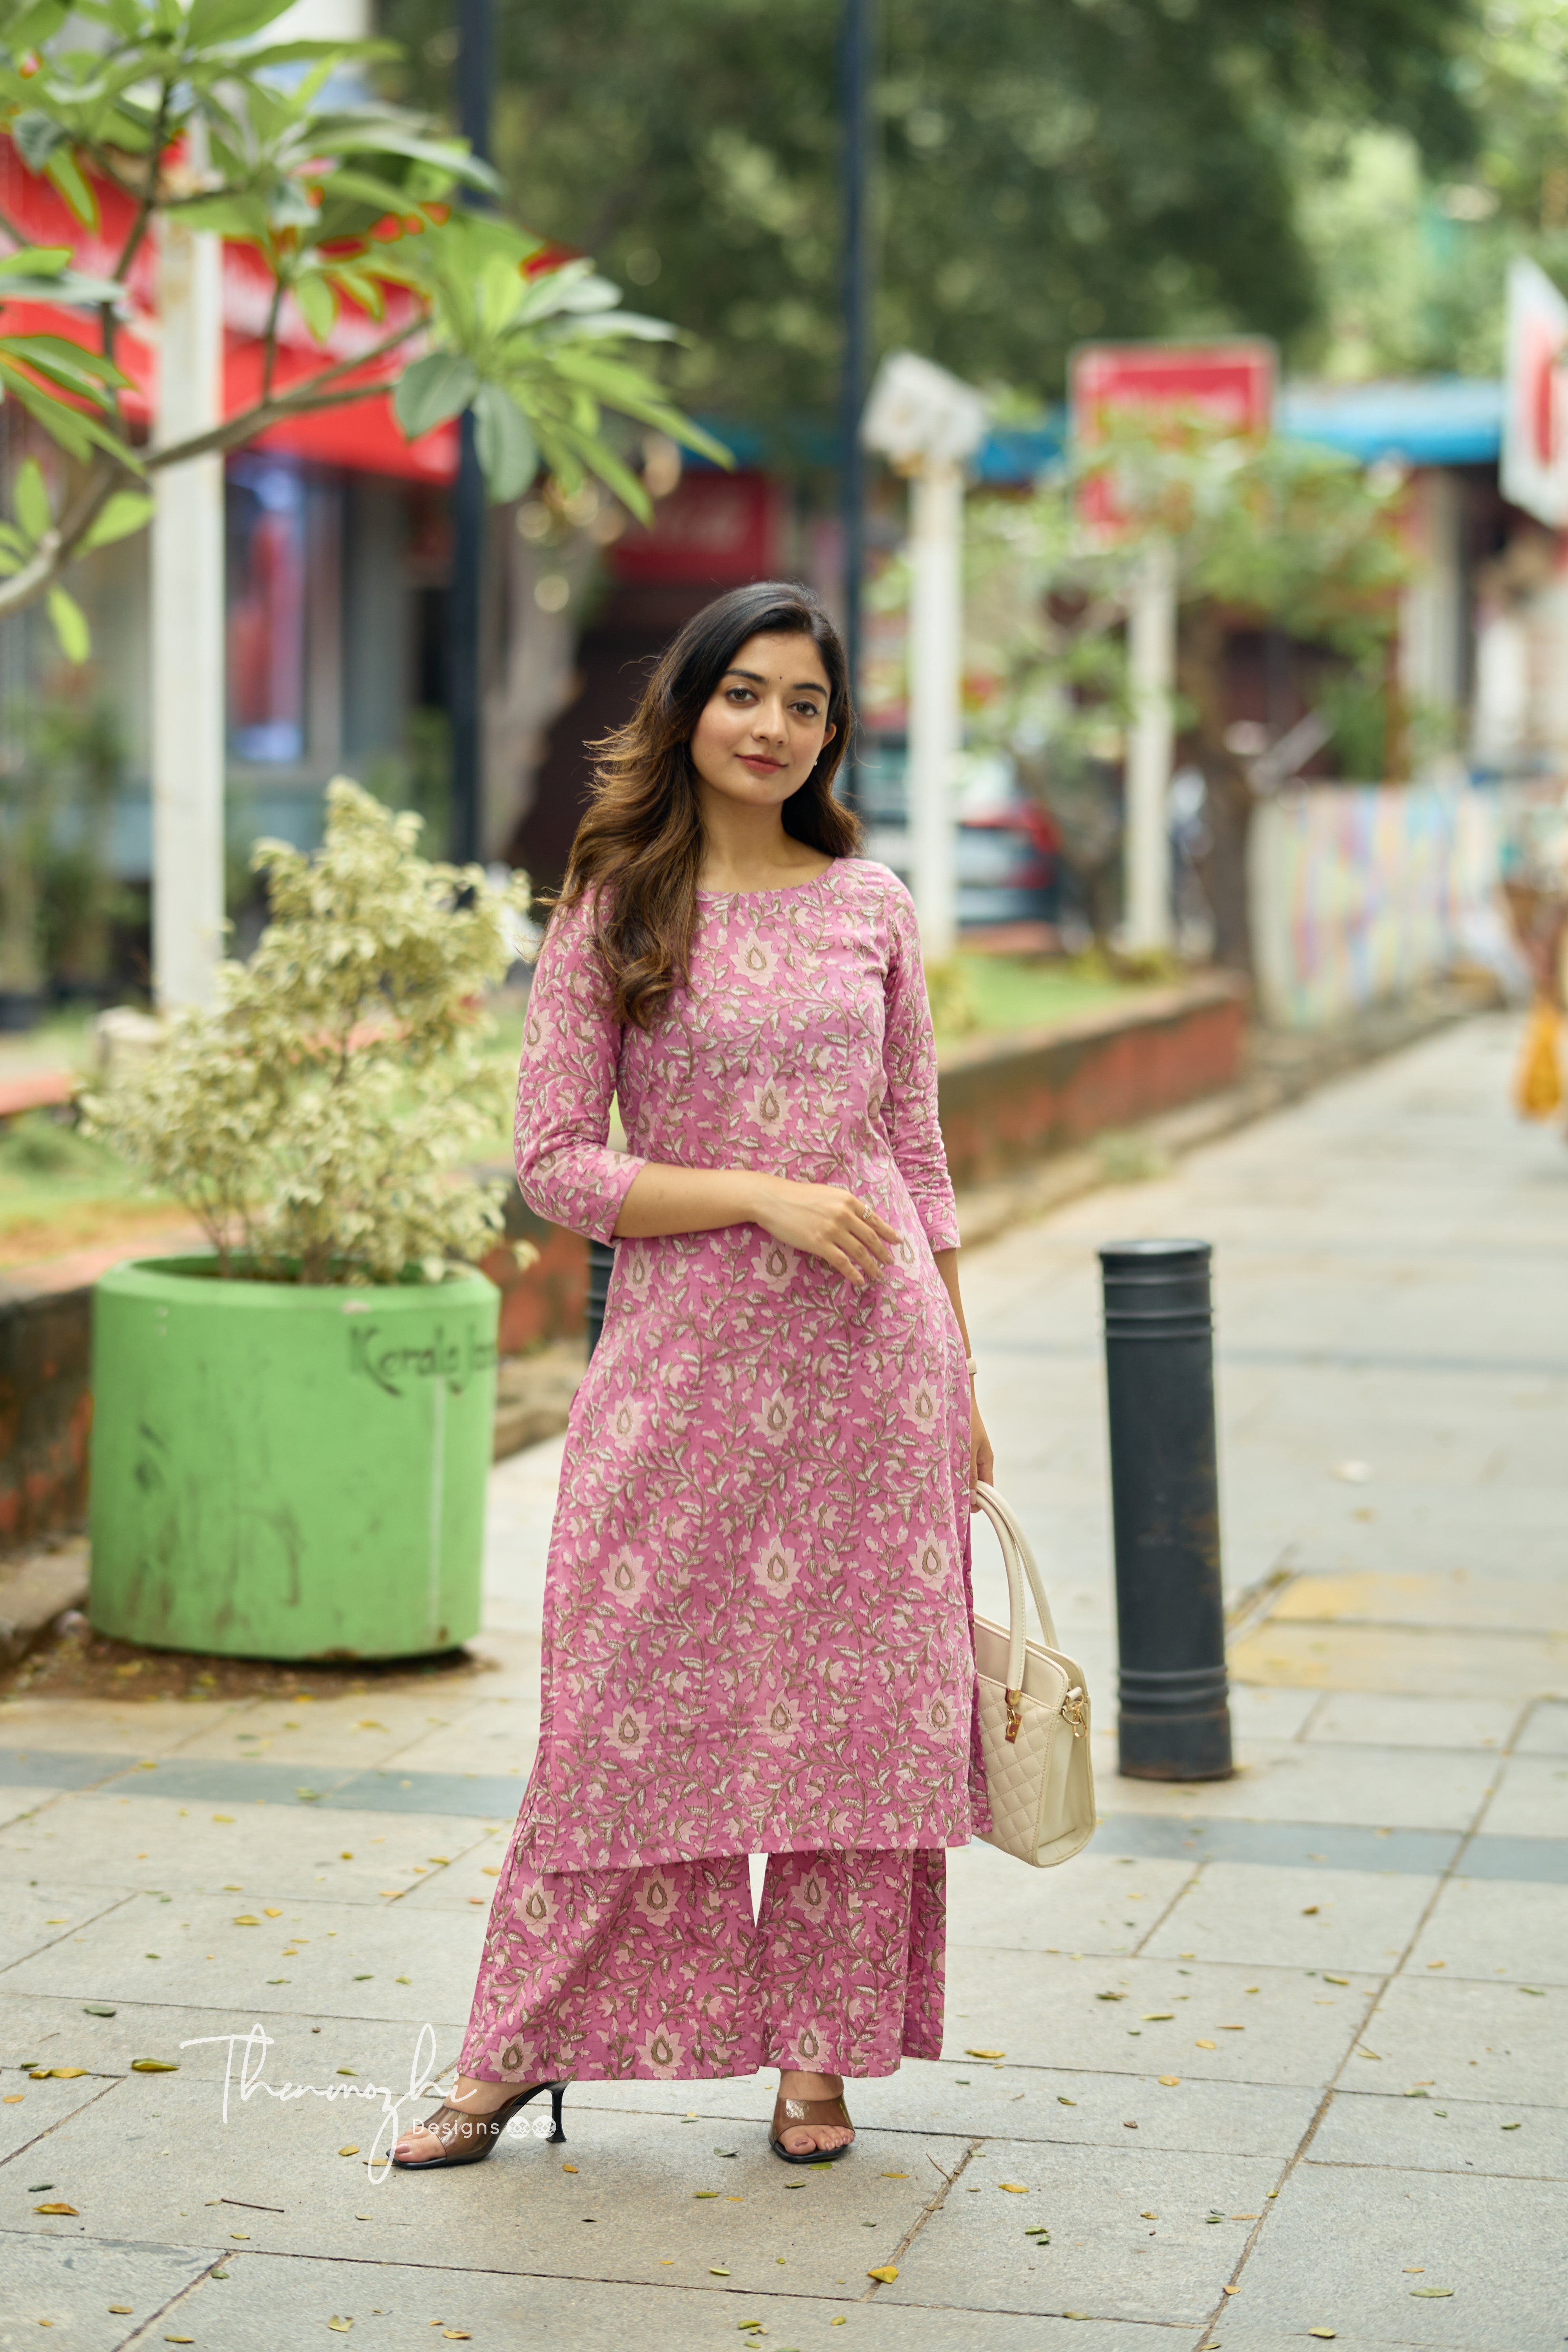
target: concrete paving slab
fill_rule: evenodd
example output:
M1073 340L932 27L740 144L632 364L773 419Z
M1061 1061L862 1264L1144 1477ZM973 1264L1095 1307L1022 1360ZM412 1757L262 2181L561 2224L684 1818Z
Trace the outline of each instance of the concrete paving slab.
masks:
M1184 1951L1202 1960L1384 1974L1396 1966L1440 1882L1435 1877L1279 1867L1264 1871L1247 1864L1212 1863L1191 1883L1146 1946L1146 1957L1169 1958Z
M1521 1709L1512 1701L1430 1696L1420 1692L1333 1692L1321 1699L1301 1736L1310 1742L1342 1742L1363 1747L1488 1749L1506 1748ZM1306 1694L1280 1692L1278 1696L1301 1701Z
M896 2075L853 2085L851 2113L878 2132L946 2132L1042 2144L1041 2162L1066 2163L1078 2145L1121 2147L1128 2128L1138 2128L1140 2147L1284 2158L1297 2147L1317 2105L1317 2092L1252 2084L1185 2082L1179 2099L1152 2076L1080 2073L955 2060L937 2063L906 2060ZM773 2111L776 2077L766 2074L718 2083L585 2084L574 2086L574 2103L609 2111L667 2116L683 2129L697 2129L705 2119L725 2116L762 2134Z
M1392 1981L1365 2028L1365 2039L1384 2063L1356 2081L1357 2090L1389 2095L1418 2083L1429 2084L1439 2096L1446 2093L1472 2098L1519 2099L1568 2107L1568 1997L1550 1985L1539 1995L1524 1994L1518 1984L1498 1976L1490 1984L1424 1972Z
M1313 2137L1307 2160L1316 2163L1568 2180L1568 2113L1560 2108L1437 2096L1435 2089L1415 2095L1400 2098L1337 2093Z
M129 2076L137 2058L154 2057L174 2067L183 2081L216 2085L219 2098L226 2077L239 2084L246 2042L259 2027L250 2064L269 2082L331 2082L407 2086L417 2061L426 2080L448 2077L460 2050L464 2020L435 2021L432 2042L409 2021L279 2013L258 2004L233 2011L117 2002L94 2004L112 2015L91 2015L80 2001L0 1992L0 2028L5 2050L45 2065L83 2065L99 2084ZM33 2084L19 2064L0 2067L30 2103L46 2086ZM134 2076L133 2086L157 2086L163 2075Z
M110 2086L111 2075L90 2072L62 2080L34 2081L9 2054L13 2045L6 2044L6 2058L0 2067L0 2181L8 2185L0 2191L0 2200L15 2201L9 2184L17 2177L3 2168L15 2158L25 2158L25 2152L44 2143L64 2120L99 2097ZM27 2054L47 2065L53 2054L46 2045ZM42 2175L30 2166L23 2193L29 2193L32 2181ZM80 2063L85 2053L79 2051L76 2055Z
M475 1772L489 1778L517 1770L525 1776L531 1767L538 1740L540 1716L537 1689L527 1704L503 1696L479 1701L440 1727L427 1726L399 1751L396 1761L400 1771Z
M1561 1636L1434 1631L1414 1626L1393 1633L1373 1628L1268 1624L1233 1645L1228 1661L1235 1680L1305 1688L1372 1691L1410 1688L1458 1696L1524 1700L1544 1694L1568 1696L1568 1640Z
M1076 2311L1099 2319L1140 2317L1197 2326L1214 2307L1246 2244L1252 2222L1231 2215L1259 2215L1279 2176L1273 2163L1225 2157L1163 2154L1154 2162L1139 2150L1079 2149L1047 2185L1041 2183L1037 2149L990 2141L971 2158L955 2188L901 2260L900 2280L885 2292L889 2305L944 2303L1058 2314ZM1036 2222L1049 2227L1050 2243L1037 2252L1024 2230ZM1023 2183L1029 2194L1005 2198L997 2191L1001 2181ZM1211 2210L1226 2218L1210 2224Z
M1560 2190L1555 2185L1516 2179L1484 2179L1414 2170L1377 2176L1378 2194L1368 2196L1371 2175L1360 2168L1307 2165L1291 2177L1241 2274L1241 2291L1213 2334L1226 2352L1258 2352L1279 2338L1302 2346L1310 2327L1328 2326L1351 2347L1415 2343L1464 2352L1544 2352L1562 2344Z
M545 2342L561 2352L605 2352L607 2346L678 2347L680 2352L734 2352L744 2323L757 2324L771 2352L829 2352L840 2345L879 2352L1150 2352L1151 2330L1129 2322L1083 2326L1029 2315L889 2305L869 2284L864 2303L846 2291L828 2299L798 2294L789 2289L753 2294L714 2278L704 2286L630 2284L616 2279L472 2273L455 2285L450 2273L405 2263L388 2268L242 2252L226 2263L227 2277L188 2294L174 2315L175 2324L219 2352L278 2352L279 2344L322 2340L331 2316L345 2316L383 2352L425 2352L442 2343L441 2323L461 2329L480 2347L511 2347ZM847 2315L847 2327L829 2331L833 2315Z
M1497 1790L1487 1810L1482 1825L1489 1835L1552 1838L1568 1838L1568 1758L1530 1754L1514 1756L1503 1766Z
M1568 1633L1568 1585L1560 1593L1554 1581L1517 1580L1485 1572L1436 1577L1384 1570L1335 1577L1311 1573L1298 1576L1281 1592L1270 1612L1270 1623L1327 1622ZM1429 1491L1430 1479L1423 1479L1423 1491Z
M978 1843L951 1853L948 1864L949 1946L983 1946L996 1949L1122 1952L1141 1943L1192 1875L1193 1864L1180 1861L1140 1860L1089 1850L1058 1868L1033 1872L989 1845Z
M246 2019L256 2011L410 2020L467 2011L482 1939L484 1916L477 1910L386 1910L360 1905L285 1899L272 1920L263 1890L240 1895L183 1894L167 1904L139 1894L68 1941L14 1965L5 1977L6 1990L108 2001L137 2001L223 2010ZM254 1927L235 1925L241 1916L258 1920Z
M1568 1702L1546 1700L1533 1707L1515 1744L1518 1752L1568 1756Z
M456 1680L440 1679L438 1698L416 1684L397 1689L365 1689L312 1700L305 1695L252 1699L221 1722L205 1722L179 1747L182 1759L226 1758L246 1754L313 1766L348 1765L361 1769L390 1762L436 1728L469 1719L482 1705L480 1678L467 1675Z
M1458 1876L1445 1885L1411 1954L1409 1974L1436 1973L1439 1963L1448 1977L1568 1986L1568 1885L1513 1884L1502 1898L1507 1932L1500 1933L1500 1887L1496 1883Z
M963 1950L950 1956L949 2019L942 2056L956 2063L965 2043L1001 2048L1011 2064L1133 2075L1174 2074L1183 2081L1248 2081L1283 2085L1322 2084L1331 2077L1359 2036L1375 1991L1373 1980L1352 1974L1349 1986L1326 1990L1318 1977L1290 1969L1246 1969L1142 1958L1083 1959Z
M1212 1818L1279 1819L1365 1825L1462 1830L1471 1825L1500 1769L1499 1760L1485 1754L1447 1748L1384 1751L1335 1743L1253 1741L1247 1745L1243 1768L1233 1780L1192 1786L1116 1778L1099 1790L1101 1811L1179 1816L1194 1810Z
M186 1806L163 1799L140 1798L129 1808L89 1793L65 1796L0 1832L0 1871L54 1874L64 1867L80 1883L129 1890L263 1893L271 1901L281 1895L376 1903L449 1874L434 1858L444 1853L454 1865L495 1843L474 1820L459 1816L416 1815L268 1808L219 1820L210 1805ZM478 1877L465 1881L463 1894L479 1891ZM0 1920L0 1955L5 1952L7 1923Z
M212 1721L226 1727L244 1712L246 1702L128 1699L122 1704L53 1698L20 1694L0 1702L0 1748L25 1752L86 1748L123 1760L174 1753L207 1728Z
M1378 1874L1436 1874L1448 1868L1462 1850L1472 1854L1489 1842L1456 1832L1378 1828L1321 1822L1205 1819L1197 1814L1163 1815L1129 1812L1103 1816L1097 1832L1098 1852L1241 1863L1258 1867L1323 1867ZM1540 1847L1544 1854L1555 1851L1554 1841L1504 1841L1510 1854L1521 1844Z
M32 2331L40 2327L67 2329L73 2352L112 2352L134 2339L160 2343L156 2324L203 2273L207 2258L193 2250L165 2245L105 2246L79 2239L65 2244L12 2227L5 2231L0 2266L0 2342L9 2347L35 2340Z
M75 1937L125 1899L129 1890L88 1892L80 1885L62 1885L51 1875L24 1882L8 1874L7 1900L0 1916L0 1969L53 1948L68 1937Z
M1230 1689L1229 1699L1234 1739L1238 1750L1245 1758L1253 1741L1274 1742L1292 1740L1307 1735L1307 1726L1313 1722L1323 1703L1317 1693L1237 1684Z

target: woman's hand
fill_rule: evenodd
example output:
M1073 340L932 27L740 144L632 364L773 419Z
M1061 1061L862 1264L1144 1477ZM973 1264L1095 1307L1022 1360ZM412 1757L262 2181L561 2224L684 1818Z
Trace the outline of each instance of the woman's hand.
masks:
M994 1454L972 1384L971 1394L970 1483L972 1513L979 1509L976 1490L979 1484L994 1485Z
M843 1188L766 1176L757 1178L757 1199L751 1215L773 1238L817 1257L858 1287L879 1276L891 1259L900 1237L896 1230L858 1197Z

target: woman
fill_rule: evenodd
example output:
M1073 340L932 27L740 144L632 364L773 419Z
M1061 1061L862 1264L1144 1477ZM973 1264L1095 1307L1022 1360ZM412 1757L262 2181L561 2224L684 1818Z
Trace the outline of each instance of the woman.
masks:
M493 1905L457 2091L395 2153L406 2167L482 2158L521 2103L567 2079L707 2078L782 2068L770 2144L789 2162L835 2159L853 2140L842 2081L941 2052L945 1850L989 1826L973 1705L967 1515L974 1480L993 1476L959 1298L956 1221L937 1118L934 1052L910 899L886 867L857 858L858 826L832 793L852 719L843 647L822 609L800 588L766 583L723 596L681 630L602 762L531 989L517 1105L517 1160L522 1193L548 1219L619 1246L602 1339L573 1407L546 1581L542 1743ZM753 1928L747 1856L770 1856ZM630 1150L606 1148L612 1097Z

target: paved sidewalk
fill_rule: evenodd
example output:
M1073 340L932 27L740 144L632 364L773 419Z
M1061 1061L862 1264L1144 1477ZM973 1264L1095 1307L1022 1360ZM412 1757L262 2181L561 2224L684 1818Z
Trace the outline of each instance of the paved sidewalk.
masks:
M488 1899L534 1736L539 1579L559 1445L539 1446L495 1472L489 1675L329 1701L132 1705L23 1699L0 1711L0 1850L11 1898L0 1921L0 2352L55 2324L86 2352L129 2343L247 2352L350 2334L396 2352L432 2343L716 2348L757 2330L767 2351L1073 2352L1280 2352L1329 2337L1358 2352L1544 2352L1565 2339L1562 2221L1568 2148L1568 1555L1563 1530L1568 1161L1560 1135L1519 1128L1506 1106L1514 1024L1489 1018L1446 1034L1190 1159L1169 1181L1097 1195L967 1258L964 1282L1005 1489L1024 1509L1100 1707L1100 1832L1078 1863L1034 1874L979 1846L953 1858L948 2053L855 2093L861 2145L847 2166L788 2173L765 2154L763 2084L587 2086L569 2095L565 2148L519 2137L464 2179L367 2180L374 2103L222 2099L226 2047L183 2042L266 2026L268 2085L405 2086L420 2026L455 2057ZM1168 1790L1116 1779L1095 1241L1137 1232L1202 1234L1216 1244L1225 1524L1241 1773L1228 1784Z

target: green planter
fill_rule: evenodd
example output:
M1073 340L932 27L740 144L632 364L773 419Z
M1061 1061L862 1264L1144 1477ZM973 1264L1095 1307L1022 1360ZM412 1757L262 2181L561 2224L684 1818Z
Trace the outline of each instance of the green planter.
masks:
M95 1297L90 1619L99 1632L154 1647L284 1660L398 1657L447 1649L479 1630L487 1476L491 1456L499 1291L481 1275L468 1272L437 1286L323 1287L215 1278L205 1258L128 1263L101 1277Z

